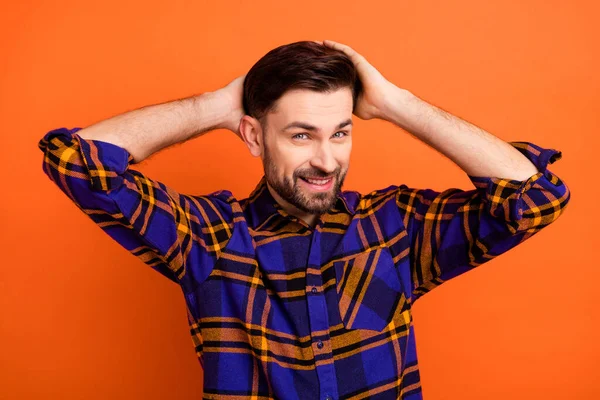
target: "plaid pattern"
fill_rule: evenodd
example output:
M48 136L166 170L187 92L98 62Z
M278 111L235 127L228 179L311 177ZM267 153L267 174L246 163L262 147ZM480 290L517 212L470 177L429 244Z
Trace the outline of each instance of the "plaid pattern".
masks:
M341 399L358 398L420 400L422 396L411 311L412 303L433 288L508 251L560 217L571 195L565 183L546 168L562 156L561 152L526 142L510 143L536 165L539 172L525 181L469 176L476 189L466 191L454 188L441 192L395 185L363 195L349 190L342 193L333 209L324 215L315 229L285 212L270 195L263 178L248 198L238 200L226 189L203 196L183 195L129 167L134 158L124 149L107 142L81 139L76 133L80 128L61 128L48 132L40 141L44 172L75 204L117 242L148 265L182 287L186 301L192 342L204 371L204 399Z

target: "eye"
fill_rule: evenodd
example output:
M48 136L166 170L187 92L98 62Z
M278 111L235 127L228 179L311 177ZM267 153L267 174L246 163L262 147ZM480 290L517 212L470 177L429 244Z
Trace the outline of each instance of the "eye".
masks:
M344 131L339 131L332 135L332 137L337 138L343 138L344 136L348 136L348 134ZM307 138L308 138L308 134L306 133L299 133L292 136L292 139L303 139L305 138L301 136L305 136ZM342 135L337 135L340 134Z

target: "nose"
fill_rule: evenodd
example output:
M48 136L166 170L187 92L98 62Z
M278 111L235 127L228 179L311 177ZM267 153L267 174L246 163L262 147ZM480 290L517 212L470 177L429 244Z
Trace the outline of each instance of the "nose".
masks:
M319 146L311 160L310 165L328 174L332 174L337 168L337 163L334 156L333 151L329 143L325 142Z

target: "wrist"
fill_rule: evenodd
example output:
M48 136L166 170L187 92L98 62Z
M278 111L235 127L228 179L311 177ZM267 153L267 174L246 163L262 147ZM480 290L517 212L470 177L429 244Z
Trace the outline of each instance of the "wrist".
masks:
M405 130L410 124L411 114L416 106L417 108L420 99L409 91L405 89L397 88L397 87L385 98L389 100L385 104L382 111L383 116L382 119L399 126Z
M231 104L226 93L220 90L217 90L212 92L205 92L197 96L196 97L196 115L202 116L206 121L210 121L210 126L209 130L225 128L228 124L228 118L231 112Z
M402 119L402 113L409 103L414 100L414 95L405 89L394 87L385 97L386 100L381 110L381 119L394 123L397 123L399 119Z

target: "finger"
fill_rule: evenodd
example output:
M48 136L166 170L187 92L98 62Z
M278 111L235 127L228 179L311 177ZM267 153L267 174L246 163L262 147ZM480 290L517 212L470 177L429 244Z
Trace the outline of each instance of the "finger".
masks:
M336 42L332 40L323 40L323 44L332 48L340 51L347 55L357 68L361 62L366 61L364 57L356 52L353 48L347 45Z
M324 40L324 44L325 44L335 49L342 51L347 54L351 58L359 55L356 51L349 46L334 41L328 40Z
M330 40L324 40L324 44L336 49L341 50L348 53L352 53L355 52L350 46L337 42Z

